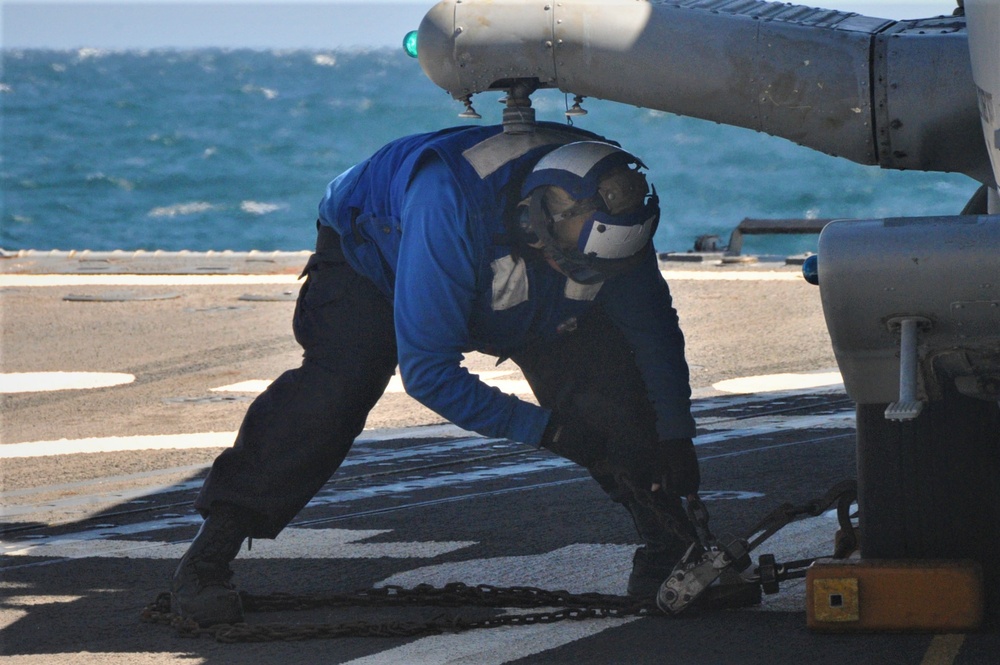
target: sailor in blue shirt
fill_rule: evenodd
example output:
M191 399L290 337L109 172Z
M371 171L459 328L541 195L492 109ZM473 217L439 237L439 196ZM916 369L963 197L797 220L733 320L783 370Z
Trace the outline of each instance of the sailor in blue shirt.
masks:
M331 182L319 207L317 248L307 265L292 327L304 351L302 366L281 375L249 408L234 446L218 456L195 504L207 518L177 570L172 585L173 611L204 624L239 621L243 616L229 566L246 537L275 538L336 471L398 366L407 393L460 427L549 449L586 467L604 490L631 513L643 545L636 552L628 593L652 598L691 540L664 525L649 505L653 501L682 516L679 497L697 493L700 477L691 439L695 433L683 336L651 242L659 217L658 201L636 157L598 136L568 127L540 122L529 131L510 132L501 127L459 127L397 139ZM522 370L540 405L535 405L486 385L460 365L464 354L472 350L512 359Z

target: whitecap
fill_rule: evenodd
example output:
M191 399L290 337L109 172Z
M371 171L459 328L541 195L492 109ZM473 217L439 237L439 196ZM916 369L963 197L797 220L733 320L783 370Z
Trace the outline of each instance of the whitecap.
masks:
M77 57L83 60L91 58L103 57L109 54L109 51L103 49L88 47L80 48L77 52Z
M125 191L134 191L134 184L130 181L124 178L116 177L110 177L109 180L111 182L117 187Z
M155 133L148 135L146 140L151 143L155 143L164 146L174 146L179 140L179 134L167 135L162 135L158 133Z
M241 210L249 214L262 215L286 208L287 206L283 205L261 202L246 200L248 201L242 201L240 205Z
M690 145L698 145L704 143L704 137L695 135L679 132L671 136L672 141L677 145L681 146Z
M183 215L195 214L212 210L214 206L206 202L189 202L185 203L181 203L168 206L154 208L147 213L149 217L173 217Z
M374 106L373 100L369 98L362 98L358 99L329 99L326 103L329 107L337 110L346 109L357 112L362 112L367 111Z
M134 184L130 181L121 177L108 176L100 171L95 173L89 174L86 177L87 182L107 182L125 191L132 191L134 188Z
M0 83L0 93L8 93L13 92L12 88L8 85L3 83Z
M336 57L331 54L316 54L313 58L314 64L321 66L331 66L331 67L336 65Z
M258 93L262 95L267 99L274 99L278 96L278 92L273 89L247 84L241 88L242 92L250 94L253 93Z

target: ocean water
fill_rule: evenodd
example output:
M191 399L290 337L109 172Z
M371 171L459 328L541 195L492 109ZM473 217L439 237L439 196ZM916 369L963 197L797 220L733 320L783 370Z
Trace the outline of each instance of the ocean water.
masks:
M299 250L313 247L316 207L329 180L395 136L469 122L456 117L463 107L425 78L417 62L396 49L342 52L294 50L85 51L3 50L0 77L0 186L3 190L0 249ZM835 158L751 131L598 100L585 100L587 113L574 124L617 140L647 163L664 211L655 244L660 251L687 251L700 234L719 234L724 242L743 217L786 218L871 217L958 213L978 185L962 175L885 171ZM815 237L747 237L744 252L789 253L814 249ZM544 90L533 96L539 119L563 122L567 96ZM485 123L500 122L499 93L486 93L473 99Z

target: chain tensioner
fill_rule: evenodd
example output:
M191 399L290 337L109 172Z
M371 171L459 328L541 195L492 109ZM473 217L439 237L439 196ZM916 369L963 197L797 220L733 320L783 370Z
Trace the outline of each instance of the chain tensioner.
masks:
M846 558L857 548L857 533L851 521L850 507L857 497L857 481L849 480L837 484L821 497L797 507L787 503L780 506L751 529L745 538L715 538L708 527L709 512L697 496L689 496L686 509L698 535L698 542L691 545L674 570L661 586L656 599L657 605L668 614L679 614L711 589L724 596L728 590L736 594L742 586L750 586L769 594L778 593L780 581L806 576L805 569L817 559L811 558L778 564L772 554L760 555L757 568L752 574L741 574L752 565L751 552L786 525L802 517L819 516L836 503L839 526L833 558Z

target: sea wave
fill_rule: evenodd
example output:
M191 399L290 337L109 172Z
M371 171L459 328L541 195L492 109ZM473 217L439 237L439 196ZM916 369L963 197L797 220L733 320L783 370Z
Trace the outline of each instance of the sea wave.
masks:
M196 214L206 212L217 208L208 202L196 201L198 202L189 202L154 208L146 214L150 217L173 217Z
M87 47L77 49L76 56L81 60L106 57L114 52L114 51L106 49Z
M244 212L256 215L263 215L288 208L287 204L276 204L248 200L240 202L240 209Z
M301 50L261 51L233 49L118 51L102 49L4 50L0 86L4 131L0 175L0 246L7 248L160 249L300 250L316 241L311 223L271 224L274 218L313 219L323 185L395 137L460 124L462 105L436 87L401 50ZM727 236L742 218L857 217L956 214L978 186L962 175L889 171L839 160L760 133L589 98L582 104L589 114L574 120L577 126L617 141L643 159L660 196L662 219L654 241L660 251L686 251L700 234ZM571 98L555 90L540 90L531 97L539 119L563 123ZM500 92L477 95L474 103L484 125L501 121ZM746 242L773 243L758 236Z
M100 172L88 174L86 178L87 183L101 182L105 182L125 191L131 191L135 189L135 184L127 179L113 176L109 176Z
M267 88L248 84L241 88L242 92L249 94L259 94L269 100L277 98L279 94L277 91L271 88Z

